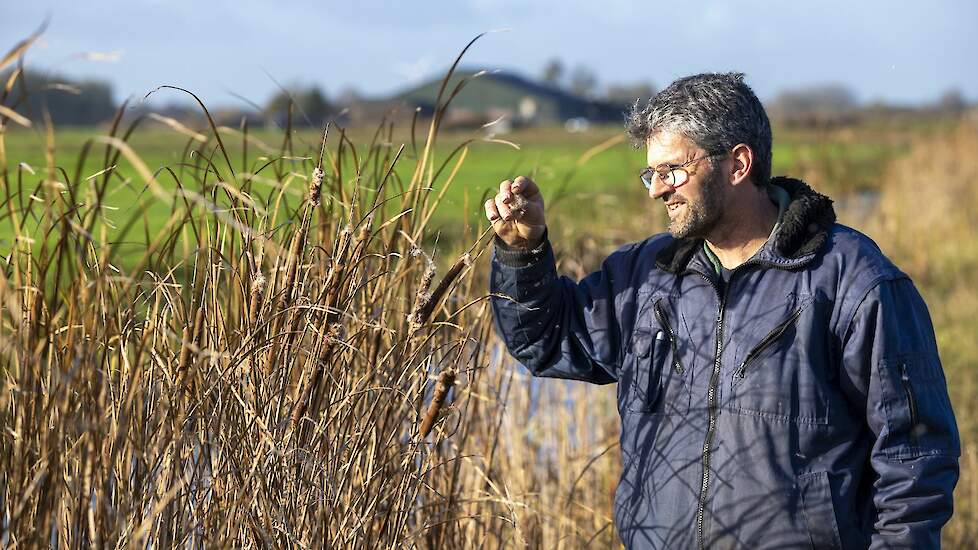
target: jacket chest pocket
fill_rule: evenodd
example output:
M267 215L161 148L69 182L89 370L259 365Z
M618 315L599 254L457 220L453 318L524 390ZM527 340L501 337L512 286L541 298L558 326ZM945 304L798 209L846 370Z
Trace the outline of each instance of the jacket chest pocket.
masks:
M782 305L768 308L763 313L747 314L746 318L752 319L749 329L740 331L742 335L729 373L730 383L726 408L738 413L781 421L788 421L806 424L827 424L829 420L829 390L832 371L828 353L828 302L809 295L790 296Z
M667 297L653 297L643 308L631 340L629 357L626 370L628 386L623 396L628 411L637 413L672 414L687 414L691 395L686 379L688 371L681 358L679 350L679 333L676 329L671 299Z

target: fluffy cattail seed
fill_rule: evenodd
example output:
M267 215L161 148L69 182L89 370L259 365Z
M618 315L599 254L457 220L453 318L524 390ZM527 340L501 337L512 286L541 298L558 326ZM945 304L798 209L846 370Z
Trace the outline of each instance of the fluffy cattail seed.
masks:
M316 167L313 171L309 191L309 200L314 206L318 206L320 203L321 193L321 189L324 179L325 173L320 167Z
M436 270L434 262L429 260L419 286L419 293L423 293L428 291L430 289Z
M428 307L429 302L431 301L432 295L429 291L431 287L436 271L434 262L429 259L425 271L419 284L414 305L409 316L409 321L412 326L416 327L421 325L424 321L423 313Z
M518 220L524 216L529 203L523 195L519 194L514 194L509 205L510 211L514 219Z
M371 213L365 218L364 222L360 227L357 237L357 243L360 244L364 243L370 237L372 229L374 218L374 213Z
M259 271L254 276L252 281L251 290L252 293L260 293L262 292L267 281L263 273Z
M261 304L263 293L267 280L261 271L257 271L253 277L250 292L250 298L248 316L250 324L253 326L258 317L258 312Z

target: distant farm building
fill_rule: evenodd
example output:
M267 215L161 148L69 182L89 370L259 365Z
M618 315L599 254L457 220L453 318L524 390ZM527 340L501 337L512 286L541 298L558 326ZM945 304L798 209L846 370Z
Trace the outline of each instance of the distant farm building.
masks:
M499 130L515 126L566 124L569 120L578 125L582 123L621 123L625 106L597 100L581 98L559 88L536 82L511 72L493 71L458 70L450 80L441 99L443 104L462 80L466 81L460 92L452 100L443 120L446 126L475 127L498 120ZM401 113L420 111L423 116L430 116L434 111L443 78L439 77L397 94L385 102L390 111L400 106ZM377 114L379 105L374 103L371 114Z

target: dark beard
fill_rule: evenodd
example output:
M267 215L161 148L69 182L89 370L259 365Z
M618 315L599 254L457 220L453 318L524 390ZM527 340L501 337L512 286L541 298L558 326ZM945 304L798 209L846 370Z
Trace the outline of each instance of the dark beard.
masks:
M724 206L722 194L723 190L720 171L712 168L707 178L703 180L700 200L694 202L687 199L685 216L669 223L669 232L676 238L705 238L718 224L724 213Z

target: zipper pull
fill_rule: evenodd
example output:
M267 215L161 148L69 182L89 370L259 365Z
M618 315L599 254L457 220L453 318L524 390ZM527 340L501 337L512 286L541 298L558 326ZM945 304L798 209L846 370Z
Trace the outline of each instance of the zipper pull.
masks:
M746 369L748 362L744 361L738 368L735 372L735 376L741 379L745 378L746 374Z
M918 412L916 399L912 387L906 363L900 363L899 367L901 372L901 381L907 398L911 425L911 434L913 437L918 423Z
M655 302L653 307L655 316L663 326L669 337L670 344L674 359L673 368L678 375L683 375L684 370L681 364L679 356L676 336L672 329L664 312L661 308L661 298ZM663 331L660 331L656 338L657 342L663 334Z

